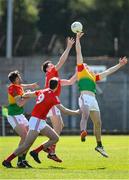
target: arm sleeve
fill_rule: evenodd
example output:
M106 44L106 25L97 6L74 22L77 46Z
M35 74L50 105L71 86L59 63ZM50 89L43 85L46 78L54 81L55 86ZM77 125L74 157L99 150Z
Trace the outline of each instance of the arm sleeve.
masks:
M17 87L13 87L13 86L9 88L8 91L9 94L14 97L19 95L23 95L22 94L19 88Z
M55 105L60 104L60 101L58 97L56 95L55 99L55 103L54 101Z
M77 71L80 72L84 69L84 64L78 64L77 67Z
M35 94L37 97L40 93L40 91L38 89L36 92L35 90Z
M99 74L96 74L96 81L102 80L101 79Z

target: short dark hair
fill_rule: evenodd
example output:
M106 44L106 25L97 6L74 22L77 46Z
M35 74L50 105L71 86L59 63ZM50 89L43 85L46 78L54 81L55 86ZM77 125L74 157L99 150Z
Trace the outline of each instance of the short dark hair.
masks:
M48 64L52 62L48 60L44 62L41 67L41 70L45 72L46 73L47 72L46 69L48 68Z
M51 80L50 78L49 85L50 89L54 90L58 85L58 81L57 78L52 78Z
M16 78L19 77L20 74L18 70L14 70L16 71L13 71L8 74L8 78L12 83L15 82Z

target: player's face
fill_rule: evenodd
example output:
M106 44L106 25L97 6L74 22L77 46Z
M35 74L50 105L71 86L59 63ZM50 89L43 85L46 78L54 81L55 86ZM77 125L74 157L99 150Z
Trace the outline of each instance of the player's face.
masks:
M21 76L19 74L15 81L16 84L21 84L22 80Z
M50 72L53 67L55 67L54 64L50 63L49 63L47 68L47 72Z

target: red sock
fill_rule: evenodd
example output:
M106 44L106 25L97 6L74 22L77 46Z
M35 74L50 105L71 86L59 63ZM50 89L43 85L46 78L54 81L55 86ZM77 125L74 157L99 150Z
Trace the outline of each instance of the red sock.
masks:
M13 152L6 160L6 161L11 162L16 156Z
M34 152L39 153L42 149L43 151L43 145L40 145L39 147L33 150Z

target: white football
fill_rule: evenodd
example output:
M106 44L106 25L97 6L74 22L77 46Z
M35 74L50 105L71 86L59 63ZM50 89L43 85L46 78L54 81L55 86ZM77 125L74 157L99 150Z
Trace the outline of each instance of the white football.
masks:
M82 32L83 26L80 22L76 21L72 23L71 26L71 30L75 33Z

